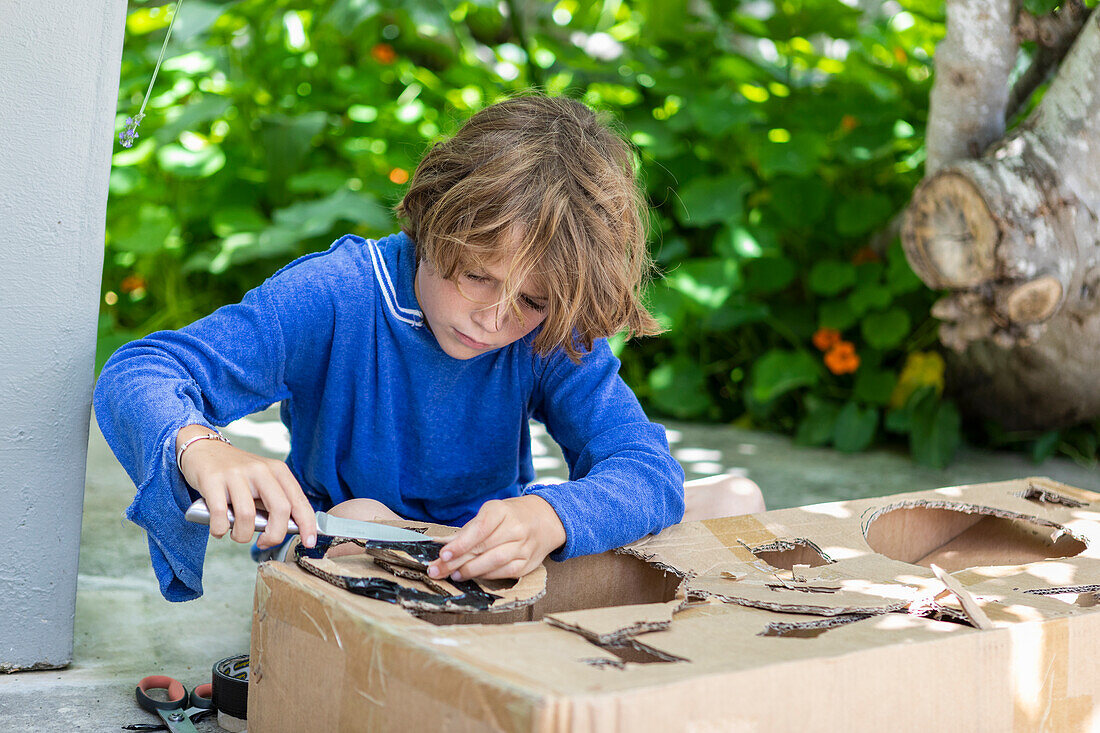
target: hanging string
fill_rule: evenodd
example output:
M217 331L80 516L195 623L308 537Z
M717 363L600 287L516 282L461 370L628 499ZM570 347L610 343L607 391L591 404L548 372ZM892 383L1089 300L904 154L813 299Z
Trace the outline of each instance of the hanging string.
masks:
M183 0L177 0L176 7L169 24L159 56L138 114L125 120L126 128L119 133L119 140L122 147L130 148L138 137L137 129L144 117L144 112L165 54L175 21L179 15Z

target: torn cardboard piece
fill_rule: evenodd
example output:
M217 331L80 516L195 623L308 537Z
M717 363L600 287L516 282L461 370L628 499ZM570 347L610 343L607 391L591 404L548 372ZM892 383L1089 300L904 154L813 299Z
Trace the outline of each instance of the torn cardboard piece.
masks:
M295 562L306 571L338 587L360 595L396 604L411 611L458 613L488 612L497 613L519 609L533 604L545 594L546 570L542 565L517 581L471 580L432 579L427 572L428 563L437 558L439 544L426 547L413 543L332 539L321 535L316 548L309 550L297 542L291 549ZM351 554L341 554L353 547L362 549Z
M351 595L291 565L270 562L259 570L253 626L253 660L262 673L250 690L249 719L262 731L444 728L449 731L659 730L880 730L887 720L891 729L1081 730L1097 717L1100 685L1093 668L1100 651L1100 607L1075 602L1100 586L1100 495L1043 479L1025 479L805 507L680 525L611 553L548 564L545 595L513 614L466 611L435 613ZM377 557L357 559L366 573L385 572L419 590L417 570ZM922 706L918 714L908 714L915 700L952 699L951 706ZM989 623L967 614L964 599L973 599ZM938 580L931 563L949 571Z
M936 576L959 601L967 617L977 629L993 629L993 624L976 599L955 579L935 564L931 564L930 568Z

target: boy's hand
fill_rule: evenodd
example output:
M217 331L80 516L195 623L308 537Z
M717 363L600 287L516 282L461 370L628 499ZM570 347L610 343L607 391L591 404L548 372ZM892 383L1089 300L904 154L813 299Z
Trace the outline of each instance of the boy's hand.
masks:
M234 523L230 536L235 542L246 543L252 540L257 503L269 513L267 527L258 540L258 546L262 549L276 545L285 537L290 517L298 525L303 544L307 547L315 546L317 530L314 510L285 462L261 457L217 440L200 440L192 444L182 455L181 465L185 481L205 499L210 515L210 534L220 539L229 529L227 507L233 506ZM177 447L191 438L211 431L203 426L186 426L177 433Z
M565 542L566 534L561 521L549 503L535 494L501 500L493 500L484 504L476 516L460 529L440 551L440 558L429 565L429 576L435 578L450 576L452 580L464 580L477 577L490 579L503 578L518 578L530 572L550 554Z

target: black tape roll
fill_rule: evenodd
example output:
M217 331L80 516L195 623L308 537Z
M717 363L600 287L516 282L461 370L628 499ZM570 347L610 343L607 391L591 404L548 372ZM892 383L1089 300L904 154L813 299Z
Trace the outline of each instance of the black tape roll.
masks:
M241 719L247 719L247 691L249 675L249 655L243 654L226 658L215 663L212 670L213 703L215 709L230 716Z

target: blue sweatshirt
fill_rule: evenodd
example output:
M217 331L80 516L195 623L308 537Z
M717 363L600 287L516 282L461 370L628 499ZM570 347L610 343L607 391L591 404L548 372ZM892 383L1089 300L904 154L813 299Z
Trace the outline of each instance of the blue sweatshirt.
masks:
M104 436L138 489L126 516L147 531L152 562L163 595L174 602L199 597L208 529L183 520L193 496L175 465L175 435L185 425L221 426L278 402L292 441L287 463L315 508L324 509L357 496L376 499L406 518L458 526L470 520L485 501L534 494L546 499L562 520L568 540L551 558L557 560L609 550L683 519L683 471L671 456L663 428L648 421L631 391L618 375L619 363L603 339L576 365L561 350L542 358L531 348L538 329L513 344L463 361L446 355L425 325L414 293L415 253L411 238L398 234L374 242L346 235L325 252L310 254L290 263L241 300L177 331L158 332L119 348L104 366L94 393L95 414ZM539 420L562 449L570 469L569 482L546 485L535 482L528 419Z

